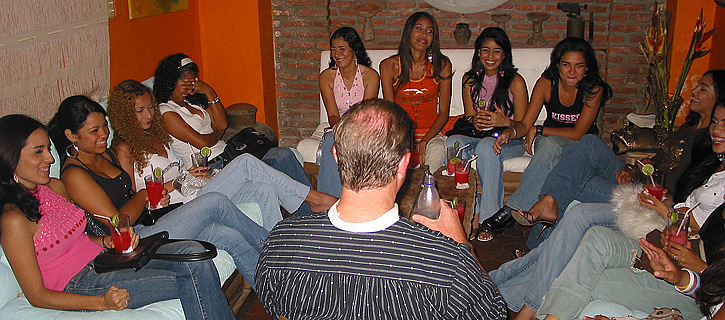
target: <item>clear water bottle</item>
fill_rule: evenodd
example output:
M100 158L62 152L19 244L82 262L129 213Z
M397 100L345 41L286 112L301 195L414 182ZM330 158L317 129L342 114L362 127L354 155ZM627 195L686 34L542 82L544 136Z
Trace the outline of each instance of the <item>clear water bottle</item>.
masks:
M417 206L417 213L432 219L438 219L440 212L440 197L435 185L435 180L432 174L427 170L424 175L423 183L423 187L418 197Z

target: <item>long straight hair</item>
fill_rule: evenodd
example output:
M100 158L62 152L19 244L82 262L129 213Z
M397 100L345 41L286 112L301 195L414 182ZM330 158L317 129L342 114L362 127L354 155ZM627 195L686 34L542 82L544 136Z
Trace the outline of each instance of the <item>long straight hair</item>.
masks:
M398 55L400 62L401 72L398 79L398 84L395 90L396 92L406 83L410 80L410 72L412 68L413 60L411 49L411 35L417 21L423 18L428 18L432 22L433 28L433 40L427 50L427 52L433 67L433 74L430 78L437 79L449 79L450 77L442 77L441 73L444 63L450 63L450 59L442 53L440 49L439 30L438 25L434 17L430 14L426 12L416 12L409 17L406 21L398 48Z
M514 112L514 106L508 94L510 86L517 72L513 64L512 53L512 47L509 38L503 29L496 27L489 27L484 29L475 42L475 49L471 65L471 69L464 74L468 79L467 84L471 84L471 97L473 101L478 101L480 91L485 74L485 70L484 66L481 62L480 51L483 44L487 39L492 39L496 44L502 48L504 55L502 62L497 73L498 82L490 101L487 101L487 107L492 108L495 103L503 110L505 115L510 117ZM493 109L488 110L495 111Z
M578 83L578 89L584 91L583 99L588 99L599 93L599 90L604 90L602 95L601 106L603 107L606 100L612 99L612 88L601 78L597 61L594 50L586 40L575 37L568 37L558 43L552 51L549 65L542 74L543 77L553 82L560 79L560 75L559 64L562 58L566 53L573 52L578 52L582 54L586 62L586 71L583 79ZM598 87L602 89L595 89Z

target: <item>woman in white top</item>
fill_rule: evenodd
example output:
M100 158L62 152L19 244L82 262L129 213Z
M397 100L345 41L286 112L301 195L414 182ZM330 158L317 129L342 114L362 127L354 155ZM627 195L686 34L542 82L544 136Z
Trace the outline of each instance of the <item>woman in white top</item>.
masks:
M171 203L186 202L202 194L213 191L219 192L225 195L237 205L253 201L259 205L263 214L261 225L269 231L282 218L280 205L288 211L307 210L318 212L328 209L337 198L320 193L274 169L249 154L244 154L234 159L212 178L208 173L209 167L193 167L189 169L190 179L209 181L197 191L186 192L183 196L173 185L173 180L184 173L181 163L169 147L171 139L168 132L161 119L160 113L156 110L158 106L149 89L135 80L127 80L122 82L112 90L109 100L108 113L109 119L116 133L112 144L117 153L122 167L129 175L134 177L133 188L138 191L145 188L143 177L150 174L153 168L161 168L164 172L165 187L169 192ZM308 202L310 208L300 209L303 201Z

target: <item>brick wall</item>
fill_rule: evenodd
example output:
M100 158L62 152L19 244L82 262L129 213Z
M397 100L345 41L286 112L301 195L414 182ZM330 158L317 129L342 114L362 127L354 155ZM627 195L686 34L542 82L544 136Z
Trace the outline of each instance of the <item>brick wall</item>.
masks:
M353 26L362 34L363 20L352 8L361 1L314 0L273 0L273 11L275 42L275 53L280 136L282 145L293 146L300 140L310 135L317 126L319 115L318 76L320 51L328 49L329 33L342 26ZM577 0L588 5L584 15L588 18L589 12L594 12L595 28L595 39L593 43L606 80L613 88L615 97L605 105L604 129L607 133L621 126L621 120L630 111L641 111L644 102L642 98L646 81L646 66L639 52L638 44L643 38L643 31L648 23L653 7L652 0L601 0L591 1ZM431 12L439 23L442 48L472 48L475 38L483 28L496 25L491 19L491 13L507 13L512 17L506 29L514 47L527 47L526 42L531 32L532 25L526 18L526 12L543 11L552 15L544 24L544 35L551 48L566 35L566 15L556 9L557 0L511 0L488 12L469 14L461 14L437 10L422 0L390 0L385 3L386 7L373 18L376 40L364 43L368 49L396 49L403 26L409 14L421 10ZM453 38L453 32L458 22L468 22L473 33L468 45L458 45Z

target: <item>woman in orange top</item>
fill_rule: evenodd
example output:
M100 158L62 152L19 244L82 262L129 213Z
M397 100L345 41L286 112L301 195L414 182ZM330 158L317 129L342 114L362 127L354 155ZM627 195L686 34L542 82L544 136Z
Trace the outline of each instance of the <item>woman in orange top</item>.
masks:
M452 86L451 82L452 68L449 58L442 54L440 50L438 25L432 15L425 12L416 12L407 19L399 45L397 54L382 61L379 68L383 94L383 98L401 105L416 124L415 134L418 144L419 162L430 166L430 171L434 171L445 164L445 136L439 133L448 120L450 106Z

